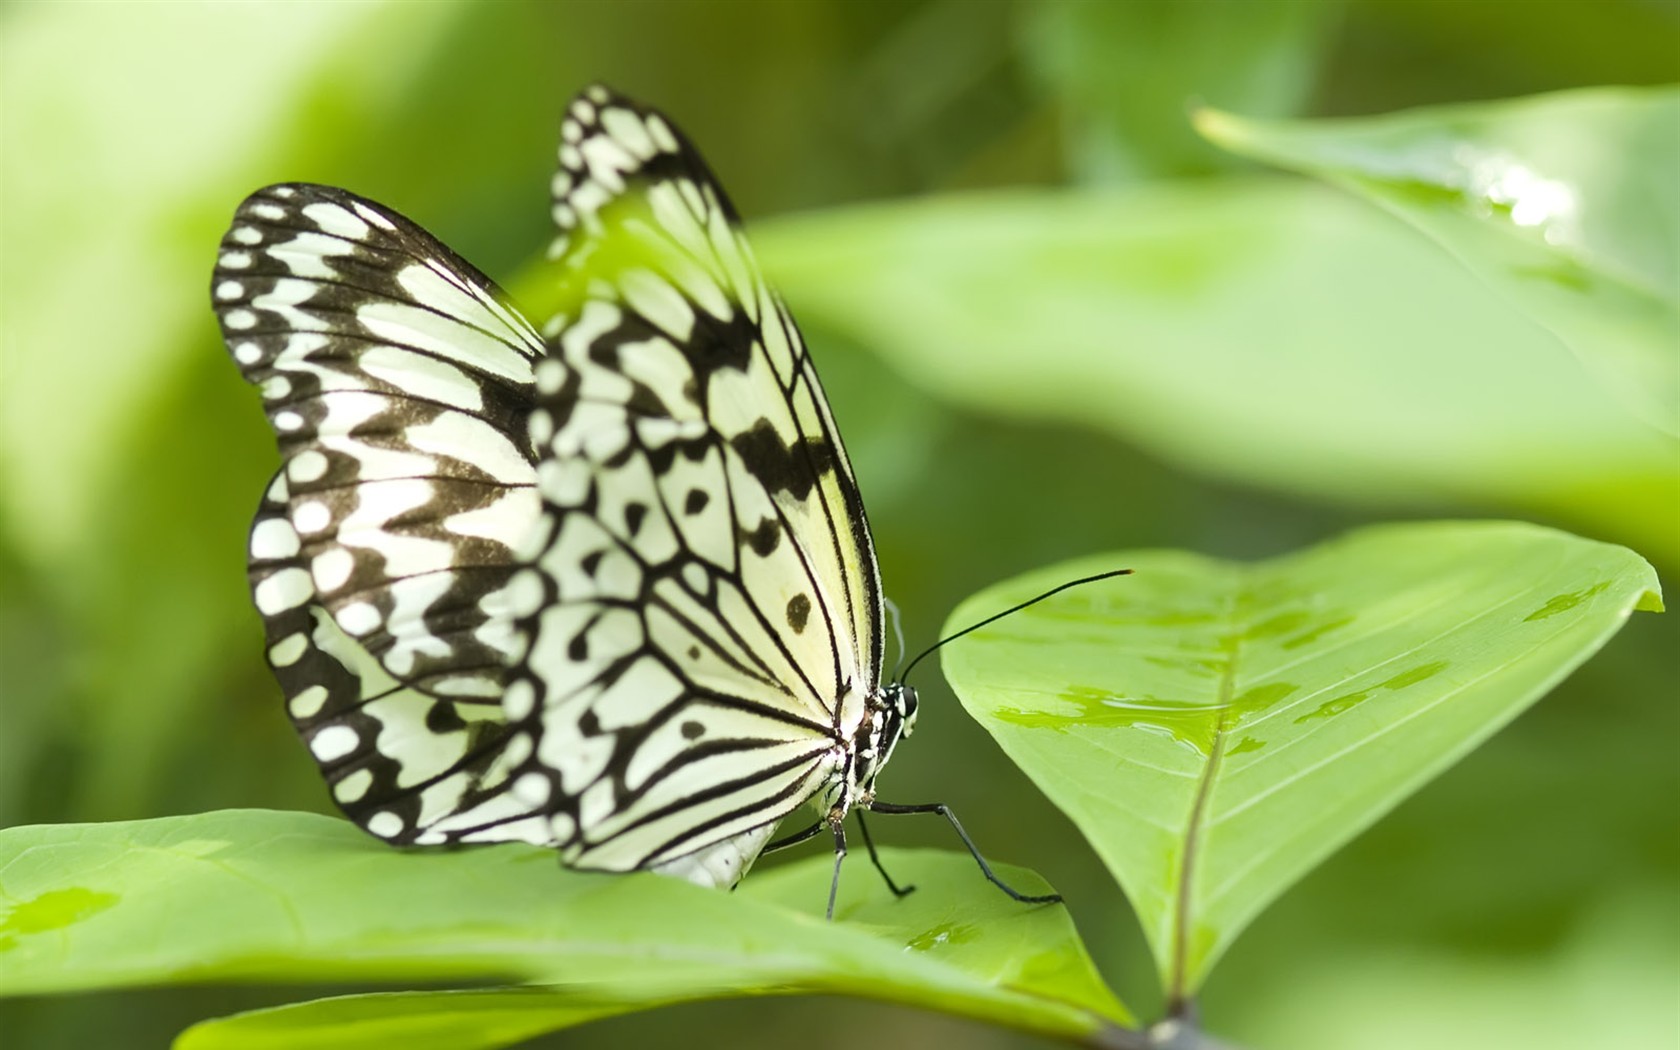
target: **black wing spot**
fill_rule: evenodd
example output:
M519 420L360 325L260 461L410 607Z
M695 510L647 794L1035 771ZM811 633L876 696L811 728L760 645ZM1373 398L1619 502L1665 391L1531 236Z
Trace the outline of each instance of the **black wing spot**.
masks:
M699 721L693 720L687 720L682 723L680 729L682 735L685 739L692 740L699 738L704 734L705 730L703 725Z
M453 704L445 701L438 701L429 708L425 717L425 725L432 733L443 734L459 731L466 728L466 723L460 716Z
M684 509L685 514L692 516L700 513L709 504L710 496L704 489L695 488L690 490L685 498Z
M585 575L593 578L597 571L604 556L604 551L597 550L582 557L579 562L579 566Z
M836 458L833 448L821 437L805 438L790 446L782 441L773 424L767 418L760 418L750 429L735 436L730 443L749 472L772 494L788 493L803 502L822 476L835 470Z
M811 602L808 596L801 594L797 594L788 603L786 611L789 626L797 633L802 633L807 623L811 609Z
M634 539L638 533L646 517L648 510L647 505L636 501L631 501L626 504L624 513L626 526L630 538Z
M688 657L692 660L699 660L701 656L701 649L696 645L690 645L687 650Z
M588 644L586 631L581 631L569 642L567 650L568 658L575 661L582 661L588 658Z
M768 557L778 546L780 539L780 528L778 522L772 518L762 519L758 526L750 532L741 534L740 538L758 557Z

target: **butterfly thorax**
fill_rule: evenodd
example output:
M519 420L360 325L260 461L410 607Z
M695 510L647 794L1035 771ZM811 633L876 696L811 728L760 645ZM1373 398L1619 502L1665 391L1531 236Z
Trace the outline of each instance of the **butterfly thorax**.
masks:
M891 683L877 689L866 698L862 716L845 747L844 775L815 800L819 808L826 811L831 820L842 819L853 805L868 803L873 797L875 780L889 759L898 742L913 733L918 703L915 689L900 683Z

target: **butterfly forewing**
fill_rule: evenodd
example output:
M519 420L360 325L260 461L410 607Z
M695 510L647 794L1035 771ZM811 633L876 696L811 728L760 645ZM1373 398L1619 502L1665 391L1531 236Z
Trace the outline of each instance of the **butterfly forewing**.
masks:
M535 514L534 459L526 431L533 365L541 342L490 281L410 222L372 203L328 187L292 183L257 192L242 205L223 243L213 287L224 336L246 379L259 386L279 442L290 492L287 514L300 537L319 603L396 678L438 696L497 700L512 639L499 595Z
M506 731L499 701L514 639L504 594L519 547L536 521L535 464L527 433L533 365L542 343L489 280L402 216L340 190L300 183L263 189L242 203L223 242L211 289L228 348L247 380L260 387L284 462L252 529L253 592L268 629L271 662L288 694L291 713L346 812L376 835L399 841L521 837L546 841L546 829L508 827L517 807L488 777Z
M532 421L543 519L531 549L536 571L518 583L521 628L530 645L509 686L508 711L534 739L533 755L514 784L524 799L550 811L572 864L617 870L654 866L710 849L755 852L768 826L834 783L846 758L841 744L879 678L879 583L855 484L797 329L760 275L726 198L692 147L657 114L595 88L568 111L555 187L562 311L549 326L550 354L537 371L537 412Z

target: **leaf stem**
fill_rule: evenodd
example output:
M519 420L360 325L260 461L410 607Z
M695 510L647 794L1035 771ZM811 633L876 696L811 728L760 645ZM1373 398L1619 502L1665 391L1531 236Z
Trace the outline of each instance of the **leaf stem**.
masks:
M1089 1038L1087 1045L1096 1050L1242 1050L1237 1046L1213 1038L1203 1033L1193 1019L1170 1017L1144 1030L1140 1030L1114 1026L1101 1029Z

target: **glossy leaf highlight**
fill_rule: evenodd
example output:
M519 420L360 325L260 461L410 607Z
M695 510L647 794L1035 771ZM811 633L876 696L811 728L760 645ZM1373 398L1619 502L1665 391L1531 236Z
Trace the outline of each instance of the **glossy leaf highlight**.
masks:
M1680 130L1680 89L1615 88L1567 92L1502 102L1430 108L1370 118L1311 121L1250 120L1213 110L1201 110L1195 121L1206 136L1236 152L1310 174L1351 189L1417 226L1493 288L1557 336L1638 415L1672 435L1680 435Z

